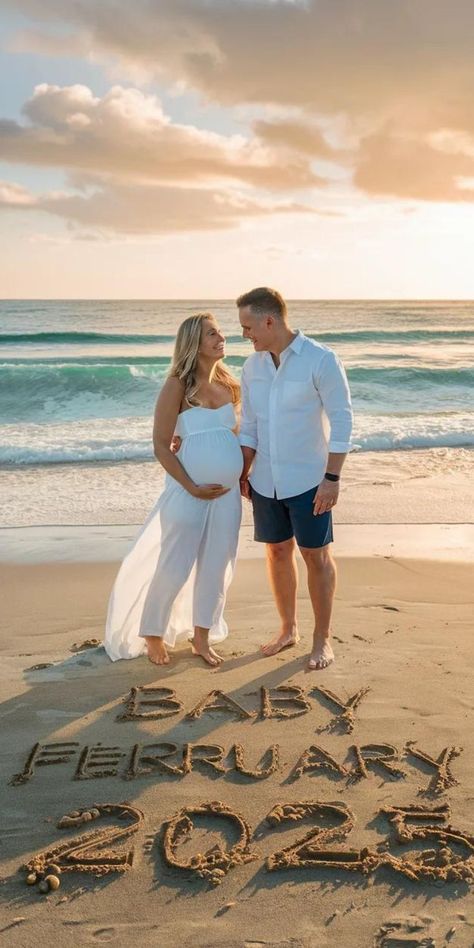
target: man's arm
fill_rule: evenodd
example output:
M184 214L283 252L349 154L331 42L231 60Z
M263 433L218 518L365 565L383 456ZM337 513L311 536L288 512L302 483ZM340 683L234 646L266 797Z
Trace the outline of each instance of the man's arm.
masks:
M336 355L330 349L325 355L315 384L319 392L330 426L329 451L326 468L329 478L324 477L315 495L314 502L314 511L315 515L327 512L336 505L339 495L339 480L346 457L351 448L352 412L350 393L346 375L342 365Z
M246 371L244 366L241 381L241 414L240 433L239 438L243 456L243 468L240 480L242 497L243 496L250 500L250 486L248 480L248 476L255 456L257 444L257 419L250 402L248 387L248 380Z
M340 477L342 470L343 465L347 456L347 453L340 453L330 452L328 455L328 459L326 469L326 473Z
M336 505L339 495L339 479L345 459L348 454L329 452L326 471L332 477L337 477L337 480L331 480L324 477L315 494L313 511L315 515L321 514L331 510Z

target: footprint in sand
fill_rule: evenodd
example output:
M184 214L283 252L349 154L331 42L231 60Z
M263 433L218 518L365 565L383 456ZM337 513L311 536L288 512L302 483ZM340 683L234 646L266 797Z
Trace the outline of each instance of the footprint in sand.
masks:
M105 925L98 927L89 923L80 923L76 927L80 929L81 936L83 940L80 944L93 942L104 943L109 943L113 941L115 944L140 945L144 943L143 936L147 936L153 933L152 938L156 938L156 933L159 927L156 923L146 922L135 922L131 923L119 923L112 925ZM160 944L158 941L149 942L147 939L146 943Z
M428 916L423 918L415 916L410 916L406 918L390 920L384 923L377 932L374 943L375 948L436 948L436 942L430 933L434 919Z
M116 932L112 926L107 928L101 928L96 930L92 933L94 940L101 942L109 942L115 936Z
M376 940L375 944L377 948L436 948L436 943L430 936L419 938L415 936L393 934L395 935L387 934L381 936L381 940Z

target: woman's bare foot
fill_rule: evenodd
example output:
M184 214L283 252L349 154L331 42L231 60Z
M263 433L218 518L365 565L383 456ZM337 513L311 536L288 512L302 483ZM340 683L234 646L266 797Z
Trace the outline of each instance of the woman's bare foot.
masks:
M166 647L162 639L157 636L146 636L145 638L147 645L147 654L150 661L155 664L161 665L169 664L170 659L169 658Z
M260 648L265 657L273 656L282 650L293 646L299 642L299 636L296 625L289 628L291 629L282 630L280 633L267 643Z
M201 630L195 629L194 636L192 642L192 648L193 654L202 658L208 664L214 667L218 666L223 661L223 657L218 654L208 643L208 630Z
M313 648L308 661L308 670L322 670L334 661L335 657L330 641L330 637L324 637L313 643Z

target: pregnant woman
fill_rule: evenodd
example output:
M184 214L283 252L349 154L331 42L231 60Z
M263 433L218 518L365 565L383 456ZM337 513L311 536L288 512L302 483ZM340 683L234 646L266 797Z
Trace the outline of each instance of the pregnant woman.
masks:
M211 646L227 637L228 629L223 616L227 588L231 580L236 555L241 514L239 482L243 461L236 430L236 411L240 399L238 383L221 362L225 352L225 339L212 315L205 313L189 317L179 326L170 373L159 396L155 412L153 438L155 455L167 473L165 487L119 571L110 600L106 625L105 648L111 660L136 657L146 651L150 660L157 664L169 664L166 645L173 646L178 639L192 639L193 652L215 667L222 659ZM174 434L182 441L175 454L170 447Z

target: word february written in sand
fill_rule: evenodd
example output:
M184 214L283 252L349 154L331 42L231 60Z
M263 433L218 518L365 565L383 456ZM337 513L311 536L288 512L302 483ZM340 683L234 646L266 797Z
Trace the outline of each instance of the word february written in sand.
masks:
M186 777L196 768L222 775L236 772L252 780L265 780L280 769L280 749L278 744L271 744L253 768L249 763L248 752L242 743L236 743L227 749L218 744L186 742L180 745L169 741L138 743L124 747L113 744L80 745L75 740L42 744L38 742L31 748L21 771L12 776L10 783L17 786L30 781L40 766L74 763L73 779L80 780L119 777L130 780L153 773L170 777ZM308 773L329 773L333 779L345 780L349 783L368 778L371 770L391 779L403 779L407 775L400 763L401 759L399 749L390 743L380 742L368 744L352 744L348 750L349 762L340 760L319 744L312 744L300 752L289 774L289 780L296 780ZM313 707L303 689L296 685L282 685L272 689L260 688L258 709L248 710L222 691L214 690L207 694L186 715L187 720L195 720L207 713L226 712L244 721L277 719L288 720L311 711ZM183 711L183 704L171 688L133 687L125 700L125 710L116 717L118 721L149 721L166 719ZM445 747L436 758L408 741L404 748L405 756L424 761L433 771L426 793L440 794L457 783L449 765L462 750L455 746ZM351 733L354 729L356 709L370 689L362 688L345 700L324 688L315 688L311 693L318 693L336 712L328 727L319 729Z

